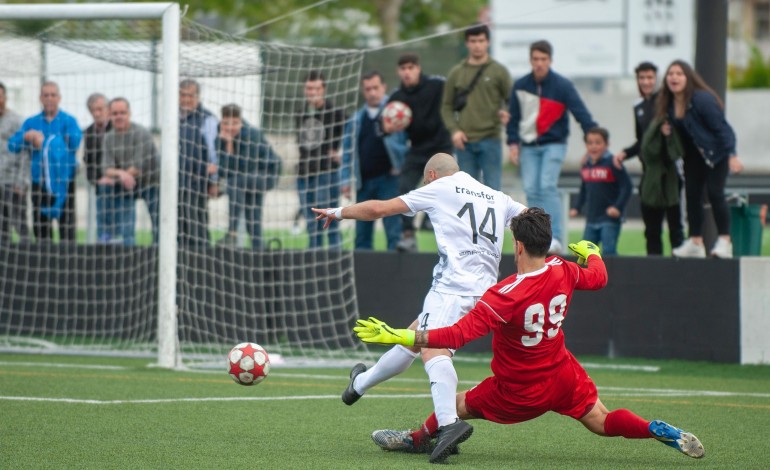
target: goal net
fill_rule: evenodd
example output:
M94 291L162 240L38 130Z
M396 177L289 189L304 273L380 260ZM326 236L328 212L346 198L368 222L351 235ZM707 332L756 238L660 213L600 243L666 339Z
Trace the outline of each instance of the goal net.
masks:
M0 255L0 349L20 351L160 355L160 363L187 364L222 363L227 351L238 342L255 341L290 364L347 362L367 351L349 332L358 314L353 268L352 225L347 221L323 231L310 215L309 207L340 206L339 159L345 122L356 106L363 53L359 51L296 47L253 41L220 33L188 20L181 21L177 83L164 83L162 21L150 19L71 19L44 24L22 21L0 21L0 81L5 85L6 105L31 129L65 136L57 147L55 138L39 149L33 140L9 131L2 134L3 162L17 164L3 181L4 213ZM164 101L173 96L180 104L170 117L164 110ZM163 147L163 137L178 132L178 148ZM60 97L56 119L49 113L51 93ZM98 115L101 108L111 122L104 130ZM15 205L6 204L5 194L15 194ZM66 128L65 112L78 129ZM164 313L164 302L176 311ZM164 341L172 346L159 352Z

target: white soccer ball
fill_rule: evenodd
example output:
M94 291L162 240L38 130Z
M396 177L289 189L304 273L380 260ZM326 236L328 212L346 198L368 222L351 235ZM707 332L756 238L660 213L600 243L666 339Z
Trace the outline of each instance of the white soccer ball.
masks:
M233 381L241 385L249 386L258 384L266 378L270 369L270 361L267 353L260 345L250 342L245 342L239 344L232 348L228 355L228 372Z
M401 131L407 128L412 123L412 110L408 105L400 101L392 101L386 105L382 112L382 116L383 122L387 123L393 126L396 131Z

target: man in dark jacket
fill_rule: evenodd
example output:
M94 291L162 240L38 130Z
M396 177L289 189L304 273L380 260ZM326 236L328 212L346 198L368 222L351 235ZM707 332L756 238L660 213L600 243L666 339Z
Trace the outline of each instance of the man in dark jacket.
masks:
M216 136L216 119L213 114L201 106L199 100L200 86L195 80L182 80L179 90L180 96L179 159L179 213L178 238L181 245L203 247L209 244L207 201L209 190L209 178L216 174L216 167L209 156L210 148L213 149ZM213 122L214 135L210 146L207 137L209 134Z
M108 231L111 226L110 214L105 205L105 198L100 195L97 186L99 180L103 175L102 165L103 149L103 141L105 134L112 128L106 97L101 93L93 93L87 99L86 105L94 121L83 132L83 159L86 170L86 176L89 183L95 188L96 198L96 233L100 236L104 234L111 239L116 235ZM100 238L100 243L108 240Z
M339 169L341 161L341 144L345 122L345 116L343 110L336 107L332 101L326 98L326 86L324 74L319 71L312 71L305 77L304 86L305 103L298 113L296 126L298 134L299 160L297 184L300 201L301 210L306 220L309 248L322 248L324 233L321 222L316 221L311 207L335 207L339 205ZM329 248L341 248L341 240L338 223L334 222L327 232Z
M452 153L453 147L450 135L441 119L441 106L445 80L440 77L422 75L418 54L406 53L398 58L398 73L402 86L391 95L389 102L398 101L406 103L412 109L412 122L406 129L394 129L387 122L382 123L383 131L388 134L396 131L405 130L410 140L410 145L401 171L399 193L405 194L417 187L423 175L425 164L436 153ZM416 251L417 247L412 217L403 216L403 231L402 238L397 247L399 251Z

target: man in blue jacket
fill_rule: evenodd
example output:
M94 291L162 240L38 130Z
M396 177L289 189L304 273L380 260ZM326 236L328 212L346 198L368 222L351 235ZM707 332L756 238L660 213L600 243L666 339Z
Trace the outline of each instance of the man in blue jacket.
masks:
M238 243L237 231L239 219L242 215L251 240L251 248L257 250L262 248L262 211L264 194L275 186L282 169L282 161L260 130L248 124L242 117L242 110L237 104L229 104L222 107L221 112L222 117L216 142L219 164L219 175L227 180L229 217L228 234L217 243L222 245L236 247Z
M356 185L356 202L369 200L388 200L399 196L399 175L407 148L407 140L406 133L402 131L384 135L377 125L381 112L388 100L386 93L387 87L380 72L372 71L362 77L362 92L366 102L346 124L343 139L343 164L341 170L342 193L349 198L352 185ZM388 250L395 251L401 236L402 221L399 215L382 218L387 240ZM373 233L374 221L357 221L356 227L355 249L371 250L373 246ZM351 176L355 176L355 182L351 181Z
M198 248L208 246L209 242L207 202L209 194L216 195L218 190L213 180L217 174L216 159L209 154L216 151L215 142L217 134L217 124L215 116L200 104L200 84L191 78L180 81L179 90L179 208L178 237L179 243L187 247Z
M569 133L568 110L576 118L585 133L590 129L597 126L571 81L551 70L552 46L548 41L542 40L530 44L530 61L533 71L515 82L510 102L510 120L507 126L507 141L509 145L511 162L515 165L520 165L522 182L527 198L527 205L531 207L542 207L551 215L553 239L548 253L562 253L562 247L559 241L562 237L562 211L557 185L561 169L566 153L566 143Z
M49 80L42 85L40 98L43 108L42 112L25 120L20 130L8 140L8 152L18 154L24 151L30 151L31 194L33 209L33 229L37 241L53 240L52 223L54 219L58 220L60 241L74 243L76 239L75 198L75 176L77 168L76 152L81 142L82 133L74 117L59 109L61 96L58 84Z

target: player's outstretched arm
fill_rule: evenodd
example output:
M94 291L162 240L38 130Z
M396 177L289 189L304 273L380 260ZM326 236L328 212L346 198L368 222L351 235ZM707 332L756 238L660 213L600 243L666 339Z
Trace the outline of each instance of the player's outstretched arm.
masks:
M324 220L324 228L327 228L333 220L351 219L365 221L370 221L389 216L410 212L409 208L401 198L397 197L386 201L378 200L369 200L346 207L328 208L323 209L315 208L310 209L317 215L315 219L319 221Z

